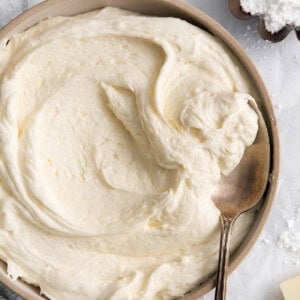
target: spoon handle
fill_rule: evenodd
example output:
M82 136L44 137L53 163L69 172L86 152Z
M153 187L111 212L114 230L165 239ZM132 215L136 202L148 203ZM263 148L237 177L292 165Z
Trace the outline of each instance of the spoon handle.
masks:
M231 232L234 222L236 218L235 217L231 218L227 218L222 215L221 216L221 221L222 227L220 244L219 257L217 280L215 295L215 300L225 300L226 298L226 292L227 278L229 258L230 246L230 242Z

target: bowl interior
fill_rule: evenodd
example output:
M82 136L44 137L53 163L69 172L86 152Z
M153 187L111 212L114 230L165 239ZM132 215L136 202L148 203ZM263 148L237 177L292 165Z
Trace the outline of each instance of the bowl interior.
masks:
M178 17L206 30L221 39L236 57L240 60L253 84L258 104L261 110L267 126L270 140L271 157L270 178L264 197L256 214L250 231L244 240L232 256L230 264L230 271L234 270L237 266L245 257L257 239L270 210L275 195L278 178L279 168L279 143L276 122L270 98L261 78L253 64L246 54L239 45L229 33L215 21L200 11L193 7L177 0L97 0L49 0L34 7L15 19L0 31L0 39L9 38L12 34L21 32L41 21L49 17L61 15L70 16L107 6L113 6L149 15ZM6 264L0 261L0 281L7 285L26 299L39 300L44 299L39 293L38 289L26 284L20 280L12 281L6 274ZM197 299L205 294L214 287L215 283L214 275L212 276L193 290L193 291L184 297L186 299Z

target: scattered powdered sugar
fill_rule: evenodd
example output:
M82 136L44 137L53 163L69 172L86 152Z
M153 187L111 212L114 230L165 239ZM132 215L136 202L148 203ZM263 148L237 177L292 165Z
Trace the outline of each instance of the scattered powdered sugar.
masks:
M244 11L249 13L253 15L263 15L265 22L267 30L272 33L278 32L281 29L286 25L291 25L296 27L300 25L300 0L241 0L241 5Z
M281 104L280 104L275 104L274 106L275 110L279 112L280 110L281 112L282 106Z
M295 218L291 219L286 219L286 229L282 231L278 239L277 243L279 248L284 248L291 251L296 252L300 251L300 233L299 229L300 221L300 208L299 206L296 210Z
M300 233L288 230L284 230L280 235L278 241L278 246L281 248L285 248L294 252L298 252L300 249Z

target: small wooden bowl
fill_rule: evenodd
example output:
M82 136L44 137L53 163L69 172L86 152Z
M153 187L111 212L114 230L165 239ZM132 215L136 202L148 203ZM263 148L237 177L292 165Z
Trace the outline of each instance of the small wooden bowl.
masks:
M252 82L258 104L261 110L267 125L270 140L271 154L270 180L267 187L264 197L259 208L256 213L252 226L247 236L232 256L230 264L231 273L245 257L252 247L257 239L264 225L271 208L274 199L278 181L279 167L279 143L277 126L271 101L264 84L258 72L248 56L237 42L222 26L202 12L195 8L178 0L71 0L49 0L38 5L27 11L15 19L0 31L0 39L9 38L12 34L21 32L34 25L44 19L53 16L63 15L70 16L101 8L105 6L113 6L150 15L178 17L187 21L208 31L222 40L232 52L240 61ZM39 289L25 283L20 280L11 280L6 273L6 264L0 261L0 281L22 296L26 299L35 300L40 300L45 299L40 293ZM193 300L197 299L215 287L215 275L200 284L184 297L184 299Z
M295 30L298 39L300 42L300 28L295 28L289 25L287 25L284 27L279 31L275 33L272 33L267 30L266 27L263 15L256 15L259 19L258 27L258 31L261 37L265 40L267 40L273 42L279 42L283 40L292 30ZM239 0L229 0L229 8L234 16L242 20L248 19L254 16L252 16L252 15L243 11L241 5L241 1Z

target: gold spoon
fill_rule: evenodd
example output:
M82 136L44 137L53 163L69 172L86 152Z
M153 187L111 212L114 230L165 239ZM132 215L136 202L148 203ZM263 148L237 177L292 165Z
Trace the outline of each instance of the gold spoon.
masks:
M246 149L242 159L238 166L227 176L222 176L217 190L213 197L214 202L221 213L221 222L222 226L220 246L217 280L215 296L215 300L222 300L226 299L226 289L228 266L229 261L230 243L231 230L236 219L243 213L256 205L263 196L269 176L270 158L270 147L267 129L261 113L255 105L250 100L249 105L254 109L258 116L258 133L255 141L251 146Z

